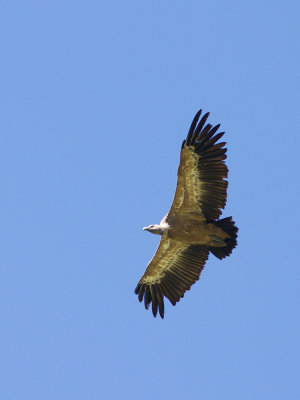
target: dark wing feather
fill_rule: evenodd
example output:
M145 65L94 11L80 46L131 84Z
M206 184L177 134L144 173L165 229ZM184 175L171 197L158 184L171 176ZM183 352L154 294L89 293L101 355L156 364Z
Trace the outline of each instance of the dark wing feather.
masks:
M226 158L226 153L225 142L218 142L224 134L224 132L216 133L220 125L213 126L206 123L209 113L206 113L198 122L201 112L197 112L186 139L182 145L180 163L178 170L178 178L175 196L169 214L186 213L195 213L202 216L204 220L215 220L219 218L226 203L228 182L225 180L228 175L228 169L224 161Z
M152 313L156 317L158 310L161 318L164 318L164 297L167 297L174 306L183 296L185 292L197 281L208 257L209 251L208 247L197 245L186 245L172 240L168 238L162 237L160 244L153 258L150 262L144 274L140 280L135 290L140 302L144 301L146 310L152 301Z

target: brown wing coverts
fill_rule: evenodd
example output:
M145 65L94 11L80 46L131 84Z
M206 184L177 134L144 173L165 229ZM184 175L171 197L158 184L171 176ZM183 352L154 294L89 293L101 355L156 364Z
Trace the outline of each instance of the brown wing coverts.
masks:
M162 275L159 275L156 280L154 279L152 284L145 282L142 277L135 290L136 293L140 302L144 300L145 308L148 309L151 302L152 302L152 311L155 318L159 309L160 318L164 318L164 297L167 297L174 306L176 304L199 278L209 254L209 249L206 247L198 245L190 245L177 253L175 258L169 266L162 271Z
M201 183L201 192L198 200L200 204L203 213L207 220L214 220L219 218L226 203L228 182L223 179L228 177L228 169L224 162L227 157L226 154L227 149L223 148L227 142L216 143L224 134L224 132L216 133L220 125L213 126L209 124L205 124L210 113L207 113L199 120L202 110L200 110L196 115L192 123L186 139L183 141L182 148L188 147L198 155L198 177Z

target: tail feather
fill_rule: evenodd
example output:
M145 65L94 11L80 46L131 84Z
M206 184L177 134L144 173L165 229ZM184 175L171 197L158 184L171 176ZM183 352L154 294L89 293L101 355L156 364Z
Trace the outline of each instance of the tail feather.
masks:
M215 225L220 228L228 234L231 237L224 240L226 244L226 246L220 247L211 247L209 248L210 252L216 256L217 258L222 259L231 254L232 250L236 247L237 243L237 235L238 229L235 225L235 223L232 219L232 217L227 217L214 222Z

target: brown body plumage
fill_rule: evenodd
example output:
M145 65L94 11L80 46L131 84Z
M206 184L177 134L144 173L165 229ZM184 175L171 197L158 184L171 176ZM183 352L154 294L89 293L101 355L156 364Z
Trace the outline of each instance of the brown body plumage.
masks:
M224 179L228 176L228 169L225 164L226 154L225 142L218 143L224 132L216 134L219 126L205 125L209 113L205 114L200 121L201 109L196 115L192 123L186 139L182 144L176 192L170 211L163 219L159 225L152 225L143 229L163 236L153 258L148 265L135 290L140 302L144 299L146 310L152 301L153 316L159 311L161 317L164 318L164 296L174 305L183 297L185 292L198 280L210 252L220 259L229 255L237 243L236 239L238 229L230 217L218 220L226 203L228 182Z

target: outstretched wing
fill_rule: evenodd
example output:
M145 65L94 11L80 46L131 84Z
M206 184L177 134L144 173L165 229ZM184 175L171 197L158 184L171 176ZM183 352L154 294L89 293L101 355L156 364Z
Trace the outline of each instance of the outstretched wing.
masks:
M135 290L141 303L144 297L145 308L148 309L151 302L153 315L156 317L158 310L162 318L164 318L164 297L167 297L174 306L177 303L198 279L208 257L209 251L207 247L199 245L186 245L170 239L166 237L162 237L158 248L153 258L148 265L146 270L139 282Z
M226 180L228 173L228 169L225 164L226 154L225 142L217 142L224 134L224 132L215 134L221 125L213 126L206 123L209 113L207 113L199 120L202 110L200 110L196 115L192 123L186 139L183 141L178 172L178 178L176 191L172 205L168 215L182 213L195 213L203 216L203 220L214 220L219 218L226 203L228 182Z

